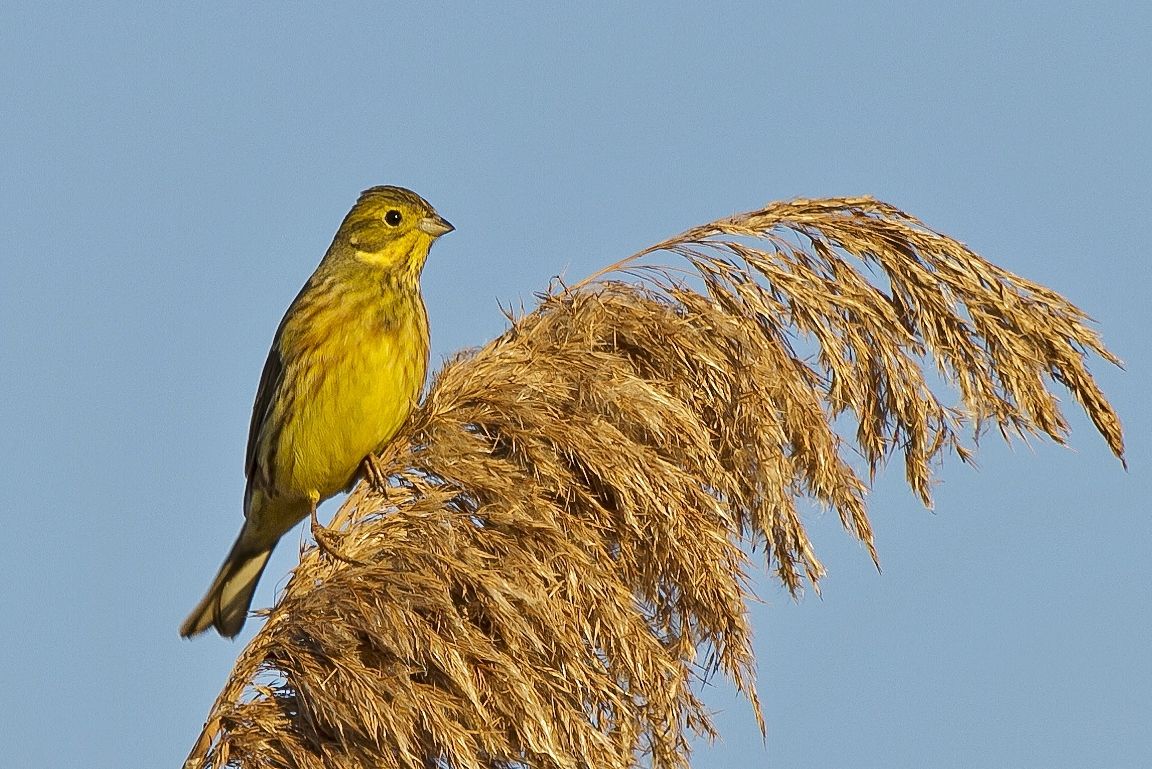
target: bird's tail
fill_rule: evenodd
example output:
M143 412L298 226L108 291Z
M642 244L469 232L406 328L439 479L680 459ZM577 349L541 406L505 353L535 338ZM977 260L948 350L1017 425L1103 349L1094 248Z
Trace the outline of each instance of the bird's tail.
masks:
M181 636L188 637L198 634L213 626L223 637L235 637L243 627L256 587L273 549L275 543L254 549L246 542L243 531L219 571L207 593L181 626L180 631Z

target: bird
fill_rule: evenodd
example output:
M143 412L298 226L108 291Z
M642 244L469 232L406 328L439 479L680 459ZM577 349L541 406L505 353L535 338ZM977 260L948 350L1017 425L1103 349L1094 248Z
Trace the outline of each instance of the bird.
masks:
M288 308L277 329L258 386L250 423L245 462L244 524L232 548L203 599L182 624L179 634L188 638L214 627L223 637L235 637L243 628L257 583L278 540L297 523L315 512L317 504L354 485L363 464L389 443L410 415L422 391L428 366L429 325L418 281L430 249L438 238L454 229L425 199L405 188L379 185L364 191L342 222L321 262Z

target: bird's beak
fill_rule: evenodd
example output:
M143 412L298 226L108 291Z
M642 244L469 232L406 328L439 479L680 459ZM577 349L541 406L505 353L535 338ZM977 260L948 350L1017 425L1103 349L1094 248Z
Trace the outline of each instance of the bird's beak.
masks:
M430 216L422 218L417 228L435 238L444 235L454 230L454 226L439 215L434 213Z

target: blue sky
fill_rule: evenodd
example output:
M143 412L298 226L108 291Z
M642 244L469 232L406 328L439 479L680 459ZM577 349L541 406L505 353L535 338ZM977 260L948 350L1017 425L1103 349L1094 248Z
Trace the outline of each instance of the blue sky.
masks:
M829 515L809 521L829 573L821 595L795 603L766 576L753 610L769 738L762 742L746 706L721 685L706 689L723 736L695 754L696 767L1135 767L1152 765L1150 441L1148 313L1152 88L1152 7L1145 3L608 3L545 11L542 4L174 4L142 10L139 3L4 3L0 15L0 508L8 547L0 565L5 757L12 766L72 767L175 766L184 756L241 646L211 636L182 642L175 630L216 569L241 520L242 458L252 396L275 325L361 188L386 182L416 188L458 228L435 246L424 277L435 361L502 331L501 305L526 303L558 273L574 278L688 226L784 197L873 194L908 210L1011 270L1059 290L1088 311L1128 368L1092 366L1125 421L1130 469L1126 474L1071 403L1072 449L983 441L977 471L954 462L943 469L934 513L921 509L892 467L870 498L883 575ZM296 532L278 549L255 601L266 607L296 558Z

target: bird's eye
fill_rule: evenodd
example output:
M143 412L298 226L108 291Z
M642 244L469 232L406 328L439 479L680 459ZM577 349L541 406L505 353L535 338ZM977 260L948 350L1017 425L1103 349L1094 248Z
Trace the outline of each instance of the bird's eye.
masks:
M400 211L393 209L388 211L387 211L384 217L384 221L390 226L398 226L401 222L403 217Z

